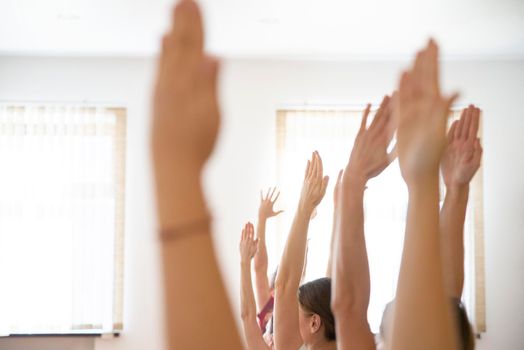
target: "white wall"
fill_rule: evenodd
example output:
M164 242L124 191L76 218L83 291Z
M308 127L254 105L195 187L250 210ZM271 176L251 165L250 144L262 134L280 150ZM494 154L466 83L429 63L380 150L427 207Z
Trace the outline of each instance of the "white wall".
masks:
M237 293L239 288L237 254L238 231L244 221L255 218L259 188L272 185L274 181L275 143L275 107L291 104L343 104L377 102L383 94L394 89L401 64L392 62L282 62L228 61L223 66L222 93L224 118L221 136L206 178L206 186L214 213L217 245L234 306L238 308ZM95 341L95 350L110 350L159 349L163 348L162 313L158 250L154 227L147 146L150 84L153 74L153 61L124 59L60 59L0 58L0 100L32 101L111 102L128 107L127 192L125 295L125 332L117 339ZM521 330L524 326L524 256L521 252L524 242L521 230L524 225L524 185L520 182L524 177L524 158L519 154L524 147L524 116L518 106L524 90L524 61L516 62L449 62L445 64L444 79L447 88L459 88L463 93L461 103L474 102L484 109L484 157L486 252L487 332L479 343L479 349L520 349L524 340ZM0 339L0 349L40 349L56 340L44 338L36 346ZM87 343L77 350L91 349Z

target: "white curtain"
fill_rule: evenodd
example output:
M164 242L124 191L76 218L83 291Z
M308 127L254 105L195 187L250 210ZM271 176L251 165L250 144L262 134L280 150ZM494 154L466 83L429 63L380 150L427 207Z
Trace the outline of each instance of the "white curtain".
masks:
M0 334L112 332L117 324L121 324L121 286L114 282L121 283L121 245L123 230L123 146L125 121L123 113L108 108L89 108L82 106L48 106L34 105L12 106L0 105L0 282Z

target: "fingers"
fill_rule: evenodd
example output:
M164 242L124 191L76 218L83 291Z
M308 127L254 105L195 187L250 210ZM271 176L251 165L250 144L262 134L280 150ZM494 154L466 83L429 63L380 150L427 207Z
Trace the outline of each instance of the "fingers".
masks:
M324 196L326 192L329 181L329 176L325 176L322 181L321 192L320 191L321 195L320 198L321 200Z
M406 71L402 74L399 85L399 90L398 94L399 98L398 105L398 109L404 108L404 104L407 104L412 99L413 91L413 83L412 72ZM399 117L398 123L401 124L406 118L410 114L406 113L398 113L398 119Z
M267 192L265 198L265 200L268 200L270 196L269 196L271 189L271 187L270 187Z
M369 130L374 132L376 133L380 133L389 120L390 113L389 106L390 101L390 97L386 95L383 99L379 108L370 126Z
M270 196L266 199L269 199L272 203L273 201L272 199L276 190L276 186L275 188L274 186Z
M473 108L471 112L471 120L467 138L469 140L478 140L477 137L480 121L480 109L473 106Z
M468 108L466 108L462 110L461 116L458 122L456 131L455 132L455 139L460 139L461 136L463 131L465 119L468 112Z
M455 120L451 125L451 126L448 132L448 143L452 143L452 141L456 138L457 130L458 126L459 126L460 122L459 120Z
M309 178L309 174L311 165L310 159L309 161L308 159L305 173L305 179L308 179Z
M316 152L313 152L312 156L311 165L310 171L309 178L308 178L310 181L315 179L318 165L317 157L316 156Z
M168 45L173 48L174 52L178 58L185 60L188 62L198 56L202 55L204 42L202 19L198 5L192 0L182 0L176 5L173 16L173 26L171 40L172 38L172 45Z
M321 158L318 152L316 150L317 160L318 165L317 163L316 179L318 179L322 178L323 174L323 163Z
M474 109L473 105L469 105L464 116L464 124L461 130L460 139L464 140L468 140L469 131L471 124L471 120L473 113L473 109Z
M280 192L281 191L278 191L274 199L272 199L272 203L274 204L277 200L279 198Z
M427 56L426 57L427 61L426 62L424 74L424 78L427 83L425 85L429 90L430 93L434 95L439 95L439 68L438 59L439 51L438 46L434 40L430 38L426 51Z
M371 104L368 103L363 113L361 124L359 131L360 134L366 130L367 120L369 114L371 109Z

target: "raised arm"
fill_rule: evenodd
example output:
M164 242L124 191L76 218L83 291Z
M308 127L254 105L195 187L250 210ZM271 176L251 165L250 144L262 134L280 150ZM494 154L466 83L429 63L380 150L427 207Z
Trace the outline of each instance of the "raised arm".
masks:
M268 350L269 346L265 342L259 326L257 322L257 314L255 300L253 292L251 276L251 261L257 250L258 241L254 239L254 229L252 223L247 223L242 231L241 239L239 247L240 252L241 276L241 317L248 350Z
M167 344L169 349L242 349L242 344L219 271L211 238L210 219L201 184L202 170L213 149L219 124L219 115L216 96L217 63L203 53L203 34L201 17L198 6L191 0L181 0L175 8L173 27L164 38L158 68L154 99L154 113L152 125L152 154L154 169L158 218L162 245L164 284Z
M445 143L446 122L451 105L456 97L447 98L441 97L438 79L438 48L434 42L430 41L427 47L418 54L413 68L402 75L399 91L397 143L400 169L409 191L408 209L403 253L398 282L393 319L392 335L386 337L391 340L389 348L395 350L424 349L429 350L446 349L457 350L457 332L451 315L450 304L445 292L439 233L439 166Z
M473 177L479 168L482 154L482 149L479 138L477 136L479 126L480 110L471 104L469 107L463 110L460 120L453 123L448 133L447 143L441 163L441 169L446 187L446 195L440 215L440 228L443 258L444 278L448 295L457 299L461 299L464 282L464 225L469 194L469 185Z
M371 105L368 105L363 116L360 129L355 140L352 152L344 173L340 198L340 212L336 243L335 264L333 273L332 306L336 321L337 348L342 350L357 349L375 349L375 343L367 318L370 294L370 280L367 253L364 232L364 214L363 205L364 191L368 180L380 174L392 161L395 157L394 152L388 153L388 146L391 141L392 135L390 98L386 95L369 128L366 127Z
M307 235L310 218L314 209L321 201L325 193L328 182L328 177L323 177L323 168L321 159L318 152L314 152L311 161L308 162L300 200L281 260L277 276L275 290L275 311L274 315L275 329L275 348L279 350L292 350L297 349L302 345L302 341L299 328L299 322L297 293L303 271L307 239Z
M335 252L334 251L335 247L334 247L336 235L336 232L338 228L339 206L339 198L341 190L341 186L342 180L343 170L340 170L338 175L336 184L334 188L333 198L334 200L334 207L333 214L332 231L330 245L330 250L329 254L327 267L326 272L326 277L332 278L332 272L333 268L332 268L334 256Z
M257 253L255 255L254 262L256 293L258 310L261 310L268 301L271 295L267 272L268 268L268 258L266 244L266 223L267 219L274 217L283 212L282 210L274 211L274 205L279 196L280 192L276 192L276 187L272 189L270 187L264 197L262 190L260 194L260 203L258 215L257 231L258 247Z

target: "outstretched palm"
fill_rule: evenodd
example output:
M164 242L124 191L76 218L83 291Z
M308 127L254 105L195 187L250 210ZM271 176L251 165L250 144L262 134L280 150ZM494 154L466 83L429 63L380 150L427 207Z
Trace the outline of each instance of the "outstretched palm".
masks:
M461 186L469 184L478 169L479 169L482 152L480 141L477 136L479 125L480 110L471 104L469 107L463 110L460 120L454 122L451 127L448 133L448 140L441 162L441 168L442 174L446 187Z
M276 186L273 189L269 188L265 196L263 194L261 190L260 197L259 216L267 219L268 218L276 216L283 212L283 210L274 211L274 205L280 195L280 191L275 194L276 190Z

